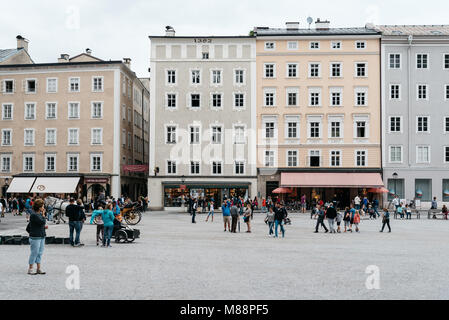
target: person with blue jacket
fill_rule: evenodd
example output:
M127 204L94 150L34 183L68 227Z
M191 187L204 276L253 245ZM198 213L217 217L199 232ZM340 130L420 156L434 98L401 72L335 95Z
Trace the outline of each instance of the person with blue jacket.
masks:
M102 220L103 222L104 230L104 234L102 244L103 247L111 247L110 242L111 239L114 226L114 220L115 218L112 209L112 204L108 204L105 210L95 210L92 215L90 223L92 224L94 219L97 215L101 215Z
M231 206L231 202L229 200L225 200L223 201L222 210L224 225L224 232L229 231L231 231L230 220L231 222L231 214L230 210Z

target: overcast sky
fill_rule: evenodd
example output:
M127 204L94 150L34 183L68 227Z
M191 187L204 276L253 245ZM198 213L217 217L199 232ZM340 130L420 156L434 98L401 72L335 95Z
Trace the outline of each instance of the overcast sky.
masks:
M14 0L0 6L0 48L14 48L16 44L15 37L19 34L30 40L29 52L36 63L55 62L61 53L67 53L73 56L82 52L87 48L91 48L94 56L106 60L117 60L127 57L132 58L132 69L141 77L148 77L149 57L149 42L148 35L163 35L166 24L174 27L178 35L246 35L255 26L284 27L286 21L299 21L302 27L307 27L306 19L308 16L331 20L331 27L352 27L363 26L368 22L383 24L449 24L448 12L449 7L448 0L429 0L425 1L411 0L328 0L312 1L290 0L261 0L257 1L241 0L102 0L78 0L74 1L58 0Z

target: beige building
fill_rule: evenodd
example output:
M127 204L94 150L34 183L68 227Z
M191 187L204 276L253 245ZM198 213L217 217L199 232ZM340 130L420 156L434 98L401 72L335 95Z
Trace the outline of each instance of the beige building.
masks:
M341 205L346 204L357 194L366 194L366 189L383 185L380 177L381 169L380 98L380 33L370 28L329 28L329 22L317 20L315 29L301 29L298 22L290 22L282 29L259 27L254 30L257 41L257 103L259 190L260 196L269 196L273 190L281 186L293 188L289 196L297 200L304 193L310 202L311 198L329 200L336 196Z
M14 179L29 177L61 178L68 177L80 178L75 193L89 200L102 191L116 198L125 192L132 197L146 193L146 179L129 172L135 168L124 165L146 164L144 160L149 156L134 152L134 132L140 135L142 123L137 126L135 119L148 121L149 92L130 68L130 60L120 61L104 61L93 56L89 48L86 52L71 58L66 54L62 54L57 63L46 63L20 62L11 57L0 65L0 105L1 109L0 128L0 184L3 196L10 185L15 185L7 192L14 193L28 193L18 183L14 183ZM24 55L23 51L27 51L28 42L23 49L18 49L17 55ZM134 88L139 88L139 98L134 97ZM141 103L141 109L134 105L138 98ZM141 140L148 142L148 134ZM22 40L18 38L18 47ZM147 112L142 116L142 110Z

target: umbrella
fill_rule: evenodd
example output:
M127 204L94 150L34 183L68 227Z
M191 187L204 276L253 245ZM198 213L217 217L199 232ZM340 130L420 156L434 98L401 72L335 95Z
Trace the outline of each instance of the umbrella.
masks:
M374 188L368 189L368 192L373 193L388 193L390 192L387 188L383 187L379 188Z
M292 193L292 190L288 188L281 187L279 188L278 188L272 191L272 193L279 194L283 194Z

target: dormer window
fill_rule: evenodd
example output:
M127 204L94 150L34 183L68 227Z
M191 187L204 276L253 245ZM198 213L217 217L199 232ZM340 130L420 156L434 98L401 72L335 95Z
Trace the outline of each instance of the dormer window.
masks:
M202 55L202 59L206 60L209 59L209 53L207 52L203 52Z
M275 50L275 43L273 42L265 42L265 50Z

